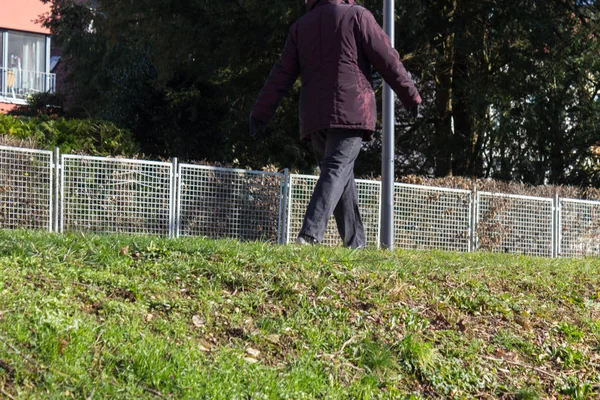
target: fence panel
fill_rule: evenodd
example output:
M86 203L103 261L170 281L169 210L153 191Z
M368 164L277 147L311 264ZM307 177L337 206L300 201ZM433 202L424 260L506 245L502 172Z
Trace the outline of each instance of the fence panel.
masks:
M62 210L61 229L96 232L169 235L171 225L171 209L173 200L172 182L173 172L172 165L168 163L134 160L68 155L62 155L61 198Z
M469 241L471 192L466 190L448 189L396 183L395 187L394 226L395 246L399 248L412 249L438 249L467 252L470 248Z
M197 236L238 238L244 240L262 240L279 241L279 234L282 210L281 202L284 174L267 172L240 170L183 164L179 168L178 207L178 217L179 223L178 234L185 236Z
M553 199L479 192L477 196L477 232L478 250L513 253L547 257L553 257L553 220L554 216L553 209Z
M587 201L570 199L560 199L560 225L559 256L565 256L569 257L596 256L600 256L600 202Z
M59 157L48 151L0 146L0 229L53 229L55 219L59 219L61 230L165 235L175 233L187 236L229 237L245 240L293 241L300 230L305 212L318 177L312 176L228 169L186 164L178 165L179 180L174 177L174 164L157 162L69 155L63 155L61 174L53 179L54 160ZM469 191L397 183L395 187L395 245L400 248L470 251L474 235L475 249L498 252L517 253L538 256L600 256L600 202L569 199L555 199L479 192L476 196ZM379 244L381 182L357 180L359 204L369 246ZM341 241L332 216L323 244L340 245ZM56 207L59 186L61 207Z
M287 242L294 241L301 229L305 212L319 176L299 175L290 175L290 182L288 208ZM379 217L380 201L381 183L377 181L356 180L359 205L359 209L364 226L367 244L371 246L377 246L379 241ZM322 243L327 245L334 246L342 244L333 216L329 219L327 231Z
M53 156L51 151L24 149L0 146L0 228L7 229L43 229L52 230L52 192L53 182L52 178L53 162Z

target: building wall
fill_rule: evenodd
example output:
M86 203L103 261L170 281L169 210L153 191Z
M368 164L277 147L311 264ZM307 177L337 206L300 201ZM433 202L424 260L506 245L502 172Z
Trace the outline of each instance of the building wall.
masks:
M12 104L8 104L0 102L0 114L5 114L7 113L16 107L16 105ZM0 132L0 135L2 135L2 132Z
M50 11L50 4L44 4L39 0L0 0L0 28L5 29L17 30L37 33L50 34L49 30L43 27L39 24L35 22L42 15Z

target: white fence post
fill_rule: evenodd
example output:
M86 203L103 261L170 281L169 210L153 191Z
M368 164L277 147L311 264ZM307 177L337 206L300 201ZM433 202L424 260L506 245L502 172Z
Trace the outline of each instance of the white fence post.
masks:
M559 240L561 225L560 217L559 214L560 202L558 193L555 193L552 217L553 223L553 232L552 253L552 257L557 258L559 254Z
M60 207L59 222L59 227L58 232L64 232L64 187L65 171L64 164L65 154L60 155L60 164L59 162L60 167L58 171L59 175L60 186L58 202Z
M376 246L379 250L381 247L381 238L382 214L380 211L377 216L377 220L376 225L377 229L376 238ZM379 186L378 197L378 210L382 209L383 187L383 182L380 182ZM396 197L395 190L394 191L394 202L395 200L395 195ZM395 216L395 212L394 210L394 214Z
M286 227L285 231L286 235L284 244L290 244L291 224L291 220L292 210L294 206L292 202L292 197L294 188L293 181L293 177L294 176L290 175L288 181L288 193L287 206Z
M556 212L557 218L557 230L556 251L557 257L561 257L562 255L562 210L561 201L560 197L557 196L557 208Z
M59 232L59 226L60 210L59 206L60 184L60 171L61 167L60 158L60 151L58 147L55 147L54 152L53 166L54 172L54 193L50 195L53 199L53 203L54 207L53 212L53 229L50 229L55 232Z
M287 168L283 170L283 180L280 187L280 202L278 218L278 244L285 244L288 233L287 215L288 203L289 179L289 171Z
M473 252L477 250L476 245L476 240L477 218L477 190L475 186L471 192L470 201L469 229L469 252Z
M182 189L181 168L181 164L177 162L177 168L175 171L177 179L175 189L176 198L174 204L175 202L175 237L180 238L181 216L181 195Z
M172 163L171 179L170 196L170 203L169 201L170 213L169 236L172 238L178 236L177 227L178 212L177 211L177 199L178 175L178 158L173 156Z

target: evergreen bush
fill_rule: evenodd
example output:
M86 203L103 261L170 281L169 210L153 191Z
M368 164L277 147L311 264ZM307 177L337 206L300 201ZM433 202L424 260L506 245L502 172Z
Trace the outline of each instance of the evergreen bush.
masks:
M62 153L74 153L104 156L131 156L137 154L139 150L131 132L125 129L120 129L113 123L100 120L78 119L67 119L63 117L53 117L46 115L41 115L34 117L26 116L0 115L0 135L12 139L33 141L36 147L50 150L58 146Z

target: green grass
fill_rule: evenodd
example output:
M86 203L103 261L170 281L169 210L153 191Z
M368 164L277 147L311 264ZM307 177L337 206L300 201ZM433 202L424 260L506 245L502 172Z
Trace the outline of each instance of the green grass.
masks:
M331 249L191 238L173 240L141 237L48 234L0 231L0 399L130 399L134 398L245 399L346 399L403 398L493 399L598 398L600 378L600 259L554 260L485 253L465 254L430 252Z

